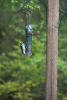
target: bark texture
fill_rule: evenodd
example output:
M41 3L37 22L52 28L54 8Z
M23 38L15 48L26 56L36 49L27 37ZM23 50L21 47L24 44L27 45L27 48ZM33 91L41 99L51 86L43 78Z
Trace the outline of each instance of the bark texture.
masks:
M47 30L47 51L46 66L46 72L47 70L46 77L47 75L46 82L46 100L57 100L57 65L58 51L58 33L59 19L59 0L48 0L48 15Z

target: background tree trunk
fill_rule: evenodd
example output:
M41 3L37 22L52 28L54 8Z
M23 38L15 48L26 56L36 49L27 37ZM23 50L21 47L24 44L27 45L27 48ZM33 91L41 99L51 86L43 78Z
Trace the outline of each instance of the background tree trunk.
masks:
M46 63L47 67L45 68L47 68L47 72L46 75L47 73L46 86L46 100L57 100L57 65L58 51L58 34L59 20L59 0L48 0L48 15L47 30L47 59L46 57L47 60L46 61L47 65Z

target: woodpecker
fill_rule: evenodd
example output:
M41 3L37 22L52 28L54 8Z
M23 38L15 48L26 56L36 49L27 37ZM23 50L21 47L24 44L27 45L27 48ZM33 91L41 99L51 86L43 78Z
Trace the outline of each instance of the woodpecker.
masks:
M21 50L23 54L26 54L26 49L24 43L22 41L21 46Z

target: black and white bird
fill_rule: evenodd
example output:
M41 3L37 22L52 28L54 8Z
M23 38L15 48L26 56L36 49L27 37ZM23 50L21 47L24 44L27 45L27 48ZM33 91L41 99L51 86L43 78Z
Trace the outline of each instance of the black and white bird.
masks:
M23 54L26 54L26 49L24 43L22 41L21 46L21 50Z

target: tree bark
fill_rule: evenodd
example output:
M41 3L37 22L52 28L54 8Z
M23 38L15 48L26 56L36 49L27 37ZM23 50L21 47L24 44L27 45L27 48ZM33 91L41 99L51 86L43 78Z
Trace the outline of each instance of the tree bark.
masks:
M48 0L48 18L47 22L48 20L47 25L47 50L46 65L46 77L47 75L46 80L46 100L57 100L57 66L58 52L58 34L59 20L59 0Z

